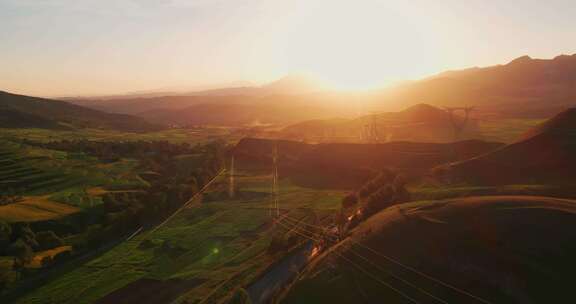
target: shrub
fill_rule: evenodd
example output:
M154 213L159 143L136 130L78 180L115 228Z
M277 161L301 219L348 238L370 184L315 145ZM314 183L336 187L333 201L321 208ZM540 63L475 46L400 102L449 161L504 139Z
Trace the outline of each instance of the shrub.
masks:
M348 209L356 205L358 201L358 199L355 193L352 193L345 196L342 201L342 208L344 209Z
M52 258L50 256L46 256L42 258L41 263L42 267L47 267L52 264Z
M67 260L71 257L71 252L69 251L62 251L53 256L52 261L53 259L54 263L61 263Z
M63 243L62 239L57 236L53 231L41 231L36 234L36 240L38 243L38 248L41 250L47 250L62 246L64 244Z
M29 245L22 239L18 239L18 240L10 245L7 250L7 253L15 258L15 264L18 266L22 266L28 263L32 260L33 256L33 251Z

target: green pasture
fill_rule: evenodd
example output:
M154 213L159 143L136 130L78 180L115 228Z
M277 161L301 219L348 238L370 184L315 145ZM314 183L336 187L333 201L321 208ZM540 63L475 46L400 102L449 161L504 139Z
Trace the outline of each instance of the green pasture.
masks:
M179 300L199 301L208 295L211 299L223 299L232 292L233 288L247 283L277 259L281 258L282 254L268 254L267 249L273 236L288 233L281 227L272 225L269 208L271 204L270 192L271 176L249 174L244 172L236 176L239 191L234 199L227 196L227 179L223 178L212 186L208 194L191 208L185 209L163 227L152 233L144 232L132 240L119 245L100 257L91 261L72 271L52 280L18 301L18 303L89 303L142 278L161 280L176 279L183 281L198 280L199 284L182 294L177 295ZM279 196L281 213L311 223L330 217L339 207L343 192L300 188L292 185L286 180L281 180Z
M206 143L218 139L234 141L240 139L233 135L230 129L217 127L205 127L207 128L187 129L170 129L154 132L137 133L98 129L55 130L41 129L0 129L0 138L12 140L17 139L26 139L38 142L48 142L64 140L79 140L102 141L168 141L174 143L184 143L197 144Z

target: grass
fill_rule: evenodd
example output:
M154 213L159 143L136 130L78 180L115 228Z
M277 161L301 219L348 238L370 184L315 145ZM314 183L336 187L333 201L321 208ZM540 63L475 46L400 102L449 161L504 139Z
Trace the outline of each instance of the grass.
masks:
M234 141L239 139L232 135L230 130L226 128L214 127L209 127L200 129L170 129L156 132L138 133L124 132L108 130L94 129L64 130L32 129L0 129L0 138L12 140L17 139L27 139L39 142L47 142L65 140L79 140L102 141L150 141L163 140L175 143L186 143L195 144L206 143L218 138Z
M42 261L45 257L53 258L56 255L62 252L71 251L73 247L69 246L62 246L54 248L35 253L35 254L31 262L26 265L26 267L31 268L43 268Z
M573 185L552 185L530 184L524 185L483 186L472 186L468 185L435 187L429 186L414 186L408 187L413 200L433 200L451 198L474 196L499 195L525 195L576 198L576 187Z
M485 140L490 141L506 143L510 143L516 140L524 133L533 127L545 121L545 119L499 119L497 120L482 120L478 122L481 131Z
M102 186L118 188L136 188L146 186L145 182L140 179L136 171L137 160L124 159L111 163L103 163L96 158L85 155L78 157L78 153L70 153L29 146L5 140L0 140L0 154L3 158L0 164L0 190L12 189L23 195L38 195L57 192L73 188Z
M48 299L54 302L63 303L73 300L74 303L89 303L101 298L107 294L141 278L146 278L159 280L178 279L184 280L199 279L204 282L180 296L180 300L196 301L212 293L211 299L222 299L230 294L231 288L214 289L223 283L232 282L234 286L239 286L248 282L282 256L265 254L271 239L276 233L284 233L281 227L272 227L268 209L270 205L269 193L271 180L269 176L242 173L236 178L240 192L233 200L224 195L226 185L224 178L211 188L211 192L198 207L186 209L165 226L150 235L143 233L131 241L119 245L100 257L95 259L35 290L17 303L49 303ZM308 220L330 216L339 207L343 192L318 190L301 188L291 185L289 181L281 180L279 199L283 212L287 212L293 217ZM143 239L151 240L148 247L138 246ZM165 242L171 244L171 249L166 249ZM85 289L81 296L78 294Z
M36 196L34 197L28 197L17 203L1 206L0 207L0 221L11 222L29 222L49 220L63 217L77 212L81 210L76 207L65 204L50 201L47 196Z
M30 222L56 219L102 203L100 195L102 191L97 194L88 189L103 188L110 190L143 188L147 185L138 175L136 160L124 159L111 163L102 163L96 158L85 155L79 157L75 154L29 146L5 140L0 140L0 193L16 193L24 197L22 201L4 206L0 206L0 220L8 222Z
M95 193L85 188L72 188L66 190L54 193L48 198L52 201L64 203L69 205L76 206L80 208L91 208L95 206L99 205L103 203L100 193Z

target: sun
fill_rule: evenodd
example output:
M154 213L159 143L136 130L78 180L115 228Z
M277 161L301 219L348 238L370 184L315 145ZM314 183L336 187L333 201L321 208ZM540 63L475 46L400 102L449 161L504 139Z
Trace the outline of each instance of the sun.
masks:
M274 36L264 40L270 46L275 68L289 72L298 71L312 76L334 89L343 90L364 90L384 87L403 80L420 78L428 75L437 70L437 60L429 60L438 57L438 41L431 35L427 34L427 29L418 18L408 19L393 12L399 8L393 6L402 4L385 1L363 1L315 0L304 6L298 5L299 1L293 1L292 11L289 6L282 6L282 17L268 21L267 25L273 27Z
M376 75L372 77L370 75L362 74L349 74L345 72L331 71L328 68L327 71L315 73L314 77L320 81L327 89L338 91L365 91L387 87L395 82L392 80L388 80L382 76Z

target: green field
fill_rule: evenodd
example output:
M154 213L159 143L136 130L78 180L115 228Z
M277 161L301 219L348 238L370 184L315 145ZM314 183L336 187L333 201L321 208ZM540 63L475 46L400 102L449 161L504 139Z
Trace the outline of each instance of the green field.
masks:
M104 163L93 157L80 153L71 153L40 148L4 140L0 142L0 189L9 189L25 195L38 195L57 192L77 187L95 187L100 186L133 188L142 186L146 183L140 179L135 171L137 164L136 160L124 159L111 163Z
M235 137L228 128L210 127L198 129L170 129L156 132L136 133L96 129L59 130L37 129L0 129L0 139L4 138L9 140L22 139L27 139L39 142L47 142L65 140L115 141L158 141L163 140L175 143L188 143L192 144L205 143L212 141L219 138L232 141L240 139Z
M282 227L272 227L269 207L271 203L269 194L271 176L244 174L237 175L238 195L233 199L228 198L226 192L227 184L224 178L212 186L210 190L196 206L186 209L165 226L151 234L145 232L134 239L119 245L102 256L60 277L56 278L21 299L18 303L90 303L130 283L143 278L158 280L176 279L180 282L196 282L194 286L179 294L179 300L200 300L207 296L211 299L221 299L230 295L234 288L247 283L283 254L266 254L271 238L286 233ZM281 180L279 197L282 213L298 219L311 222L328 217L340 208L340 201L344 193L339 191L323 191L292 186L287 180Z
M496 119L494 120L480 120L478 123L483 136L486 141L509 143L519 139L519 137L533 127L545 121L545 119Z
M144 187L147 183L138 176L137 161L129 159L124 159L111 163L104 163L95 158L82 154L51 150L21 144L5 140L0 143L0 190L3 194L14 193L22 196L22 201L4 206L0 206L0 220L8 222L28 222L53 219L68 215L81 209L93 207L102 202L99 195L95 195L89 191L96 187L103 187L111 190L120 189L132 189Z

